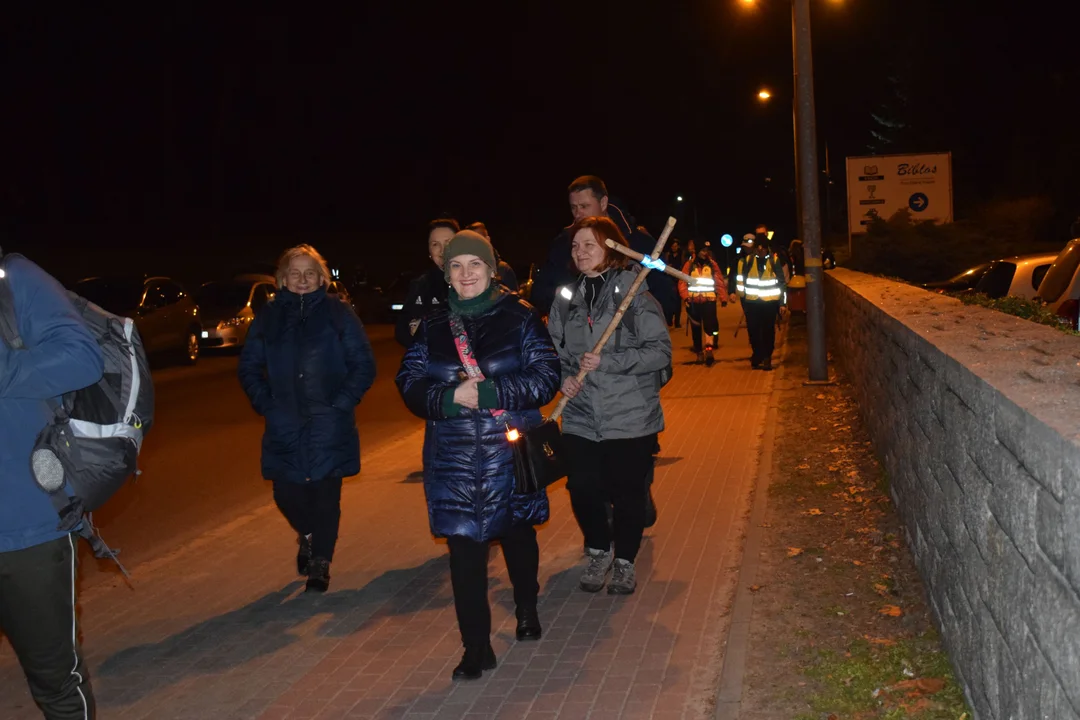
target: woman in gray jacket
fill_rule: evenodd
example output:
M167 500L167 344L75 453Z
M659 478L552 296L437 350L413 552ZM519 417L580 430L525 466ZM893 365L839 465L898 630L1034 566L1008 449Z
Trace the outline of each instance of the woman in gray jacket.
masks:
M607 584L609 594L631 594L636 588L634 564L645 526L649 471L658 434L665 426L659 398L661 372L671 365L672 346L661 307L653 297L642 290L635 296L620 325L603 350L597 354L590 352L616 313L637 272L626 268L625 256L605 246L608 239L627 245L616 225L607 217L588 217L577 222L571 230L573 262L581 275L574 284L559 289L550 313L548 329L560 355L564 394L571 399L562 416L572 507L584 536L588 562L579 582L583 590L596 593ZM574 376L583 368L590 372L580 384ZM613 527L608 524L607 505L614 507Z

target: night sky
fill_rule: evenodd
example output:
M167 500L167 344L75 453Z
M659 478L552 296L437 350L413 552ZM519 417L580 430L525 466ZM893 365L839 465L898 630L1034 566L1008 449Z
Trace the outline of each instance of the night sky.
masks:
M0 113L0 243L31 255L59 274L127 267L194 277L273 258L286 245L310 240L345 267L363 266L382 278L424 264L425 221L443 214L487 222L499 249L517 266L543 258L548 240L570 220L564 188L578 174L598 173L632 213L655 233L681 193L686 198L677 235L743 233L763 218L791 236L794 229L790 5L778 0L763 0L749 13L739 0L354 3L332 10L297 4L282 11L225 8L225 4L162 3L123 12L73 2L61 13L34 2L8 2L0 12L3 104ZM1080 110L1080 69L1071 24L1029 6L967 0L812 0L818 121L822 165L826 142L836 178L835 205L843 208L843 156L869 154L874 111L906 124L887 152L952 151L957 216L997 198L1041 193L1053 198L1063 218L1080 213L1080 145L1070 125ZM775 94L766 106L755 97L763 84Z

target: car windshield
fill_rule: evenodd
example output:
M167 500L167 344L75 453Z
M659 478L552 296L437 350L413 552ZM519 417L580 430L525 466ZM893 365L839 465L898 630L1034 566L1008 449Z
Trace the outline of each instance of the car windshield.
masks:
M93 278L77 282L73 288L74 292L107 311L118 315L128 314L139 306L144 292L144 284L141 280L117 278Z
M251 290L251 285L246 283L226 282L212 282L203 285L198 291L195 298L197 304L202 308L225 309L238 309L243 307L247 304Z
M992 298L1001 298L1008 295L1017 267L1015 263L1004 261L995 261L975 287L976 292L985 294Z
M1039 288L1039 295L1042 300L1049 303L1053 303L1057 301L1070 285L1076 270L1080 263L1080 240L1073 240L1066 247L1064 251L1060 254L1046 274Z

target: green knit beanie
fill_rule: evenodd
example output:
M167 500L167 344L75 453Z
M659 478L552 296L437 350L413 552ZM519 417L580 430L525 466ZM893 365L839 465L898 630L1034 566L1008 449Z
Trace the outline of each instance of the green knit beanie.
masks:
M466 255L475 255L481 259L494 271L497 265L493 247L489 241L477 232L469 230L458 231L452 238L444 251L444 277L449 283L451 261L456 257Z

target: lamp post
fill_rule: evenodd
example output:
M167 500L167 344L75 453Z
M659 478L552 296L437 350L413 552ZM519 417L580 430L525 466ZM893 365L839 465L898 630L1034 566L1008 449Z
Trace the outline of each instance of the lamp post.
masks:
M809 0L792 0L792 36L795 95L794 111L795 139L795 156L799 222L804 248L807 288L807 322L810 383L829 383L825 337L823 272L821 256L822 232L817 168L818 163ZM766 89L757 94L763 102L772 96ZM754 5L756 0L740 0L745 5Z

